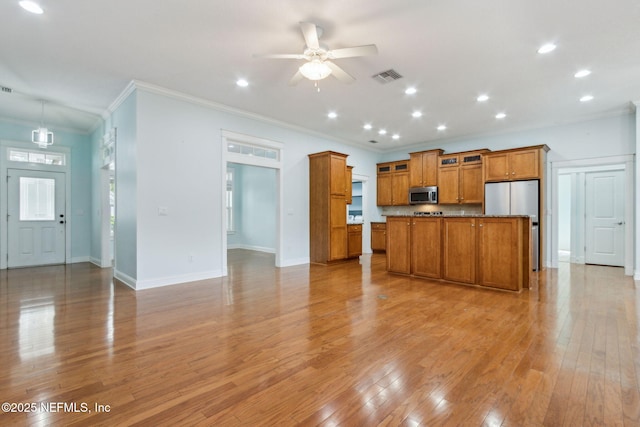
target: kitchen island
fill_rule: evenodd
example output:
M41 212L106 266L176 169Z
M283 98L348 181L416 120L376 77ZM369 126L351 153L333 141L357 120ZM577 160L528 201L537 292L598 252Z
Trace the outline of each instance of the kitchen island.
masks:
M506 290L518 292L529 287L531 268L531 219L525 216L479 215L456 215L437 217L398 216L388 216L386 221L387 251L387 270L391 272L444 281Z

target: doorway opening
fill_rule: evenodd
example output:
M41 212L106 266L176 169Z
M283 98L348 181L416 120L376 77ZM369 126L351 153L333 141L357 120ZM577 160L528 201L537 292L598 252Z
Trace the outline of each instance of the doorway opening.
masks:
M223 207L223 226L221 244L223 275L228 275L228 249L252 250L274 255L274 262L276 267L282 266L282 256L281 252L282 242L282 156L283 144L273 141L227 131L222 131L222 139Z
M552 201L552 210L558 214L552 216L552 234L551 267L557 267L559 263L595 264L624 267L627 275L633 275L633 244L630 233L624 231L633 229L632 205L627 202L632 195L633 187L633 170L629 155L606 159L593 159L565 162L553 162L552 167L552 192L555 196Z
M56 264L71 263L71 199L70 148L58 147L54 150L35 149L30 142L1 141L0 149L0 218L4 219L0 223L0 269ZM83 211L78 211L77 215L84 215Z

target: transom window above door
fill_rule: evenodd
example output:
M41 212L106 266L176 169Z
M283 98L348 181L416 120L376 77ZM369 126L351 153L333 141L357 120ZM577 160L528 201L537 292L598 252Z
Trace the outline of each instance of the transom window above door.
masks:
M47 151L47 152L28 150L24 149L8 148L8 157L9 161L14 162L32 163L59 166L66 166L66 154L64 153Z

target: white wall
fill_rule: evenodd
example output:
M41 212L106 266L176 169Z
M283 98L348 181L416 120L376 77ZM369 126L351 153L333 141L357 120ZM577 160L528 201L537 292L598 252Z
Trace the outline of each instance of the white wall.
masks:
M276 246L276 227L277 193L276 170L272 169L248 165L232 164L235 171L234 182L234 207L235 233L228 236L227 244L228 248L241 248L257 250L268 252L275 252Z
M93 159L94 168L101 166L102 160L99 142L103 134L113 127L117 128L115 181L116 185L116 209L117 225L114 232L115 255L114 264L114 276L130 286L134 287L138 275L137 268L137 156L136 140L137 136L137 94L133 92L128 94L105 121L104 126L95 133L93 139ZM100 169L93 171L92 189L97 197L93 197L92 235L94 239L98 239L101 243L92 245L93 251L92 258L99 260L103 258L102 249L109 245L102 245L101 216L102 203L99 196L102 192L100 174Z
M602 118L576 123L490 135L471 136L450 140L444 139L439 143L438 141L412 146L412 148L386 154L383 160L407 159L409 152L437 148L442 148L447 152L453 152L484 148L492 150L497 150L546 144L551 148L547 156L547 161L570 160L625 155L635 153L635 120L633 112L625 114Z
M369 176L375 186L377 154L304 132L283 124L252 117L246 113L224 110L203 101L144 85L138 85L135 98L136 106L135 112L136 128L134 157L136 166L134 180L117 179L118 229L120 221L121 195L125 185L135 185L135 190L127 190L127 194L136 194L136 237L137 275L134 287L138 289L220 276L223 272L222 239L221 233L223 216L222 192L221 131L226 130L279 142L284 145L283 156L283 242L281 250L282 266L304 263L309 261L308 186L308 154L329 149L349 154L348 164L354 166L354 174ZM368 221L381 219L375 204L375 191L367 203ZM117 175L122 172L119 150L115 166ZM118 151L123 140L118 127ZM166 208L167 215L159 215L159 208ZM121 255L117 248L116 259ZM370 232L367 223L365 233Z

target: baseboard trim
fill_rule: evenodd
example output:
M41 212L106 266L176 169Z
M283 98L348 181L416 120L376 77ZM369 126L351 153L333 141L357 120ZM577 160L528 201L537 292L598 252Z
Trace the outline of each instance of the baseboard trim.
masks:
M223 276L222 270L214 270L197 273L187 274L183 275L171 276L159 278L143 280L137 280L134 289L139 290L168 286L185 283L221 277Z

